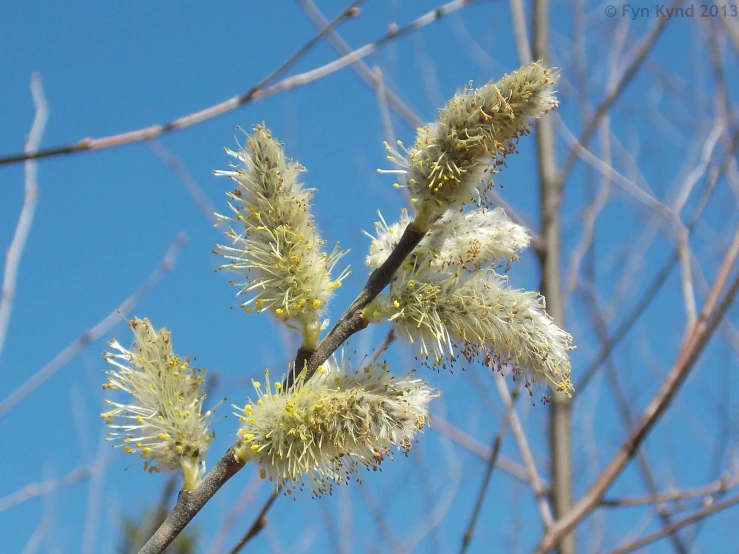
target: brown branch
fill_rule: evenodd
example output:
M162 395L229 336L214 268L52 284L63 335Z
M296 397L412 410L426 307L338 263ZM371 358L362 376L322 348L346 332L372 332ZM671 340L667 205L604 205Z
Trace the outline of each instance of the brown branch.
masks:
M515 403L520 391L520 386L517 384L511 397L511 401L507 406L507 413L499 430L494 439L490 456L487 463L482 483L475 502L468 526L463 534L460 554L466 554L472 539L475 527L481 511L483 502L488 488L493 471L496 465L502 444L503 437L510 422L510 417L513 412Z
M193 491L180 491L176 504L165 520L140 551L139 554L149 554L162 553L165 549L180 533L217 491L234 475L246 465L236 457L231 447L228 450Z
M733 497L712 505L696 513L686 517L663 529L630 544L611 551L607 554L625 554L636 550L664 537L669 533L672 533L682 528L697 522L711 515L733 506L739 503L739 495Z
M233 110L257 98L259 93L268 85L285 72L317 44L329 29L346 19L356 14L355 7L364 0L355 0L351 6L341 12L331 23L325 31L320 32L286 61L258 83L250 88L247 92L201 110L177 119L163 125L157 124L144 128L96 139L86 138L74 143L29 153L15 154L0 157L0 165L11 164L32 159L38 159L93 150L100 150L151 139L198 124ZM267 95L262 93L259 98Z
M738 229L722 263L714 284L706 299L699 318L684 339L675 364L668 373L659 389L653 397L630 435L596 481L570 511L558 520L544 536L534 552L541 553L550 551L564 535L570 532L578 522L587 516L598 503L604 494L634 456L653 427L672 402L673 398L701 355L710 338L739 291L739 273L719 303L719 299L739 256L739 229Z
M581 146L586 147L599 125L601 118L605 116L638 72L657 40L664 30L669 18L657 18L656 24L642 42L635 47L631 64L626 68L620 80L611 87L607 95L598 106L592 118L587 124L578 142ZM557 177L558 185L563 186L572 169L578 157L578 152L574 148L570 153ZM678 8L684 0L674 0L668 9Z
M632 310L618 327L610 336L596 357L583 372L579 380L575 385L576 390L582 390L591 380L600 366L608 357L646 310L667 279L674 266L679 260L680 254L678 245L671 256L656 275ZM706 184L704 192L698 202L689 224L686 229L689 237L697 225L719 180L730 167L735 153L739 145L739 131L736 131L732 136L721 163L711 171L706 179Z
M302 347L298 350L293 368L286 380L285 386L290 387L294 382L301 369L306 368L306 379L310 378L319 366L323 363L350 337L357 332L367 327L368 323L361 310L374 299L390 282L396 271L425 235L425 231L420 230L410 223L406 228L399 242L383 264L372 273L363 289L314 351L307 350Z
M662 504L682 501L699 497L710 497L716 495L722 494L739 484L739 478L735 477L731 478L725 474L723 477L706 485L697 488L659 492L653 494L631 497L603 499L599 502L599 506L613 508L637 506L648 504Z
M269 510L279 495L279 490L278 492L273 493L264 505L243 537L229 552L229 554L238 554L241 550L249 541L255 537L266 527L267 521L266 515Z
M552 118L545 118L537 123L536 142L538 163L537 167L539 180L541 221L540 226L542 250L539 254L541 277L541 292L545 298L549 314L559 326L564 326L564 304L561 289L560 263L561 255L561 215L562 185L558 179ZM549 420L549 441L552 481L550 493L555 516L560 518L571 508L573 495L571 401L564 393L553 392L552 397L551 414ZM535 0L533 4L532 23L532 56L549 62L550 0ZM561 535L559 542L559 554L575 554L574 535ZM549 505L545 499L539 498L539 506L546 529L550 527L551 517ZM531 471L532 463L528 465Z
M155 124L144 128L96 139L86 138L73 143L30 153L22 153L0 156L0 165L7 165L31 159L39 159L94 150L100 150L152 139L196 125L224 114L253 101L262 99L282 91L290 90L324 77L341 69L372 53L385 44L401 36L417 30L438 20L445 15L462 8L471 0L454 0L427 13L400 29L393 27L380 38L334 61L313 70L290 77L271 85L273 81L307 53L330 29L344 19L355 14L354 6L363 0L356 0L353 4L339 15L330 26L322 31L288 60L268 76L244 93L198 111L179 118L165 124Z

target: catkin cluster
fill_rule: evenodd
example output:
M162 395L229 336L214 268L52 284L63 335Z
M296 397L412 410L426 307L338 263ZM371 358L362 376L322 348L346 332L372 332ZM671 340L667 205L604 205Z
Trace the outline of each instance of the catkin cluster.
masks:
M499 208L490 207L484 198L492 176L536 121L558 104L553 90L558 74L536 62L492 83L457 94L440 113L437 121L420 128L413 147L388 148L401 176L396 186L408 189L413 212L402 211L398 221L389 225L380 215L366 261L372 270L384 266L409 226L423 239L392 276L388 289L363 308L364 319L371 323L392 322L399 336L411 342L424 364L438 368L459 359L477 360L497 369L508 366L529 385L547 383L569 395L571 336L551 321L540 294L512 288L503 274L530 243L529 233ZM439 395L412 373L398 378L384 364L368 363L357 366L332 356L309 378L303 369L288 389L282 381L254 383L257 396L235 410L240 424L234 452L242 461L256 464L261 476L289 495L304 488L317 497L331 492L333 484L359 478L359 468L375 468L396 450L408 454L417 434L429 424L428 403ZM338 246L327 252L311 213L313 192L298 181L303 166L285 156L281 145L264 126L257 125L237 151L225 150L236 162L228 169L214 173L228 177L237 185L229 195L229 216L216 214L228 240L213 251L225 260L220 269L238 276L235 282L245 312L265 312L301 334L301 351L312 351L318 345L328 302L349 271L331 275L343 253ZM111 429L109 438L128 453L140 455L149 473L161 468L182 470L185 489L195 489L204 470L204 458L213 433L210 427L213 410L204 411L204 374L174 353L168 330L155 330L147 318L129 321L135 339L130 350L113 341L104 359L111 365L104 389L128 393L127 402L105 401L113 408L102 415Z
M514 152L517 139L528 132L535 121L558 104L553 89L558 75L536 62L492 83L457 94L441 112L438 121L421 128L413 148L389 157L407 168L402 171L416 213L413 219L403 210L399 222L389 225L381 216L366 259L368 267L377 268L385 262L409 224L426 231L425 236L394 277L389 289L363 310L369 322L392 321L401 336L410 341L428 366L441 367L463 355L468 362L477 359L497 369L510 364L516 377L523 376L526 387L547 382L568 395L571 391L569 352L573 338L555 324L545 311L544 299L540 294L510 287L498 270L508 268L531 242L527 230L510 219L502 209L479 205L492 176L503 163L506 156Z

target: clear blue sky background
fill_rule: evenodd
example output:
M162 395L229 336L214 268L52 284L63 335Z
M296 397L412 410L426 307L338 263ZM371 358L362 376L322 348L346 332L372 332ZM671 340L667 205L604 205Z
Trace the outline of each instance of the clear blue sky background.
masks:
M250 392L249 377L261 377L265 366L280 374L295 353L295 338L264 317L248 316L236 308L226 275L214 273L219 261L210 251L220 238L176 176L143 142L109 150L48 159L39 164L39 204L18 277L17 299L0 365L0 402L71 342L111 311L154 270L178 232L188 236L172 271L130 313L171 329L176 352L192 355L220 379L215 396L240 404ZM27 2L5 2L0 11L0 154L21 151L34 114L28 83L31 72L40 72L52 114L41 144L47 147L166 122L247 90L314 36L314 27L294 2ZM57 477L88 463L104 450L110 462L100 477L0 513L0 552L20 552L44 517L51 518L41 552L113 552L120 536L119 516L140 514L158 499L165 477L148 475L102 441L105 431L101 421L104 343L114 337L129 345L131 336L122 319L112 332L91 345L0 420L0 498L31 482ZM351 249L352 272L332 305L334 319L362 286L368 273L362 262L379 208L388 220L396 218L404 199L375 168L387 166L376 97L351 70L345 69L317 82L265 99L159 141L183 162L215 208L223 211L230 181L210 174L228 163L223 146L234 147L234 128L265 122L286 145L287 152L307 167L306 184L317 188L314 211L323 237ZM403 541L435 507L443 511L443 523L419 545L417 552L456 551L485 467L479 459L431 429L409 456L384 465L382 474L365 474L363 490L353 483L327 499L278 499L265 532L253 542L252 551L289 551L303 543L312 553L338 548L329 536L341 526L357 551L383 552L366 494L381 505L393 535ZM640 75L620 100L611 126L658 198L668 198L677 179L696 163L696 148L707 136L706 119L714 98L702 20L686 19L672 23ZM380 66L390 85L425 121L469 80L481 84L519 66L507 2L478 4L388 45L365 61ZM648 443L661 488L698 486L716 477L712 449L736 387L734 353L713 347L677 401L677 414L660 425ZM645 405L673 358L685 324L675 272L617 358L634 411ZM590 5L587 12L588 59L599 60L584 91L572 80L574 23L570 4L557 2L552 10L553 60L564 69L562 117L576 134L582 129L576 97L582 93L594 105L602 96L608 72L604 61L625 18L604 16L605 4ZM670 253L663 238L647 251L632 290L617 298L617 279L628 254L623 244L638 239L649 214L618 190L596 231L600 295L606 304L618 298L627 307ZM526 552L542 531L529 488L496 471L471 552L506 551L514 534ZM464 372L424 374L445 394L433 410L487 445L497 432L503 411L487 370L473 367ZM574 413L579 494L584 491L600 465L610 458L625 433L600 377L581 397ZM714 276L722 242L737 223L736 197L720 184L692 246L709 280ZM392 21L404 24L439 4L420 0L366 2L361 17L340 27L354 47L379 38ZM535 228L539 216L532 137L528 137L500 176L504 197ZM0 245L9 246L23 199L23 165L0 167ZM221 521L254 476L249 467L230 482L196 520L204 553ZM577 294L567 308L568 327L579 347L573 354L574 379L597 351L585 301ZM582 550L586 552L597 522L607 521L605 545L613 546L649 512L639 509L603 512L581 527ZM581 211L589 190L581 168L572 175L565 202L565 256L581 235ZM733 512L723 514L701 529L702 552L728 552L738 539ZM546 407L524 400L521 408L533 449L546 479ZM243 533L270 491L266 483L239 516L225 543L230 546ZM231 415L219 421L208 461L213 462L233 440L237 422ZM528 254L510 273L514 286L537 288L538 277L534 255ZM322 43L292 70L306 71L335 59L335 51ZM614 487L613 496L641 492L639 474L629 468ZM358 335L349 347L367 353L384 336L380 327ZM391 367L401 373L418 364L403 344L390 354ZM625 44L630 47L656 20L643 16L630 23ZM397 137L411 143L414 132L394 117ZM320 8L331 18L346 4L321 0ZM595 433L600 449L593 455L579 439ZM519 460L514 441L507 436L502 453ZM727 429L724 468L736 429ZM623 164L618 170L636 180L636 168ZM656 522L645 518L645 531L657 530ZM669 551L664 541L651 551ZM736 97L736 72L729 82Z

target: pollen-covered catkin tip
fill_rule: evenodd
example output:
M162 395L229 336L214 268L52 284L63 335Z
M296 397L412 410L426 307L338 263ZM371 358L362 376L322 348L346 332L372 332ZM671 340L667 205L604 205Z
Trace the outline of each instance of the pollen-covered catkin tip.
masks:
M104 353L104 359L114 367L106 371L107 379L104 389L124 391L130 398L120 403L105 399L112 409L101 414L110 428L108 440L115 442L114 446L123 448L126 453L137 454L144 460L144 469L150 473L165 469L180 469L184 478L183 489L190 490L196 486L204 469L204 458L213 434L209 429L213 409L202 414L204 395L203 386L206 370L191 367L187 359L174 355L169 332L165 329L155 330L148 319L133 318L128 324L134 334L134 344L129 351L114 340L109 343L112 351Z
M540 60L476 89L468 88L454 96L440 113L438 120L418 129L417 139L412 147L407 148L400 144L397 149L386 144L391 158L405 175L404 187L408 189L412 203L416 209L416 224L423 227L450 209L480 200L490 183L491 176L502 166L507 155L515 152L519 137L528 133L536 121L558 105L554 88L559 76L555 69L546 68Z
M384 366L374 365L346 373L342 363L332 359L325 363L307 383L304 372L289 390L284 390L278 382L272 388L267 372L264 387L255 382L257 400L248 402L237 414L242 424L240 431L242 457L259 465L261 478L268 478L276 488L282 487L285 494L294 495L296 489L308 489L314 497L331 493L333 484L347 481L353 476L359 481L359 467L376 469L386 455L392 455L391 446L405 453L410 451L413 437L428 424L427 402L439 395L412 374L401 378L393 377Z

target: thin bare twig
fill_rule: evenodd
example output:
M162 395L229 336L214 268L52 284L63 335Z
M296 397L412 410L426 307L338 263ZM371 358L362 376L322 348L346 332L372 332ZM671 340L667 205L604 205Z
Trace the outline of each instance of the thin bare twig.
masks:
M671 258L667 260L646 289L633 309L611 335L594 360L588 365L575 386L576 390L582 390L590 381L600 366L608 357L646 310L666 280L675 264L679 259L679 252L676 248ZM706 184L703 195L698 201L687 228L690 235L698 223L719 180L729 168L739 144L739 131L735 131L732 136L729 144L719 165L713 168L706 178Z
M613 105L636 75L659 37L667 26L668 18L657 18L657 22L646 37L635 47L632 53L633 58L630 64L624 71L619 81L613 84L606 96L598 106L592 118L587 124L577 144L586 147L598 127L601 118L607 114ZM562 188L578 157L578 153L573 149L570 153L557 177L558 184ZM684 0L674 0L668 9L678 8Z
M576 288L580 266L586 253L590 252L595 232L596 221L601 212L606 205L610 195L610 190L611 179L609 174L603 172L599 191L593 196L592 201L585 207L583 215L583 230L580 240L572 251L569 257L569 268L566 280L566 290L568 295ZM607 167L611 168L610 117L603 116L600 135L601 148L605 158L603 162Z
M90 467L82 467L74 470L61 477L52 479L37 483L29 483L19 490L0 498L0 512L10 509L32 498L48 494L62 488L67 487L85 481L90 477L91 471Z
M51 526L53 518L47 514L40 522L30 537L21 553L22 554L35 554L39 547L41 542Z
M475 527L481 511L483 502L489 485L492 474L497 462L504 435L510 422L510 415L514 409L514 404L520 392L520 387L518 384L514 389L512 396L512 402L507 407L507 413L499 430L494 439L491 450L491 454L486 465L484 477L473 508L468 525L463 534L460 554L466 554L472 539Z
M661 530L656 532L630 544L611 551L607 554L625 554L636 550L660 539L682 528L697 522L711 515L731 507L739 503L739 494L721 502L715 503L696 513L686 517Z
M599 502L599 506L613 508L628 507L649 504L657 504L676 503L685 500L702 497L710 497L705 499L708 500L715 495L724 493L739 484L739 476L734 476L732 479L728 474L715 481L703 486L691 489L679 489L640 496L619 498L604 498Z
M74 143L30 153L23 153L0 156L0 165L7 165L31 159L39 159L88 151L105 149L156 138L169 133L187 128L224 114L253 101L260 100L279 92L293 89L329 75L369 55L388 42L437 21L442 17L464 7L471 0L454 0L421 16L403 28L392 28L382 37L334 61L313 70L286 78L274 84L270 84L310 50L328 31L322 31L288 60L268 76L244 93L198 111L179 118L165 124L156 124L145 128L96 139L87 138ZM343 11L332 23L337 24L347 17L354 15L354 7L362 0L356 0L348 9Z
M515 407L515 402L519 394L510 394L506 380L500 373L496 372L494 376L499 393L507 410L511 428L526 469L531 487L534 493L541 518L546 529L553 524L552 512L547 496L547 491L540 479L529 443Z
M383 134L386 142L390 144L396 140L396 136L392 124L391 116L388 104L388 89L385 87L382 70L378 67L374 67L373 72L377 85L375 88L381 122L383 130Z
M38 370L19 387L0 402L0 419L16 406L32 392L63 367L91 343L106 333L137 305L141 298L171 270L173 266L180 248L185 241L185 234L179 234L175 239L157 268L141 285L116 308L92 327L83 333L50 361Z
M739 257L739 229L736 229L732 243L722 262L717 276L705 302L699 318L683 340L676 362L668 373L659 389L651 400L629 436L595 482L577 503L547 531L536 549L537 553L547 552L556 546L562 536L570 532L578 522L589 514L636 453L650 431L671 403L676 393L699 358L712 335L739 291L739 273L721 298L722 293Z
M25 191L23 204L13 238L6 253L2 289L2 298L0 298L0 356L1 358L7 334L8 326L13 307L18 269L22 255L33 220L38 198L37 171L37 162L28 159L25 164ZM44 132L49 112L48 105L45 99L40 75L35 73L31 77L30 86L33 99L36 110L31 129L26 141L24 152L28 154L36 152Z
M170 152L159 142L153 140L148 143L149 149L168 167L174 172L185 189L190 195L195 202L202 215L211 223L215 223L216 219L214 214L215 210L202 188L192 175L188 170L183 160Z
M384 354L396 338L396 334L394 328L391 328L387 333L384 338L382 342L376 347L374 351L371 359L373 363L376 363L380 357Z
M509 4L515 39L520 64L523 66L530 64L532 60L532 56L530 46L526 25L523 3L521 0L509 0Z
M279 495L279 490L270 496L258 514L245 534L240 540L229 552L229 554L238 554L241 550L248 542L259 534L263 530L267 523L266 514L272 506Z

